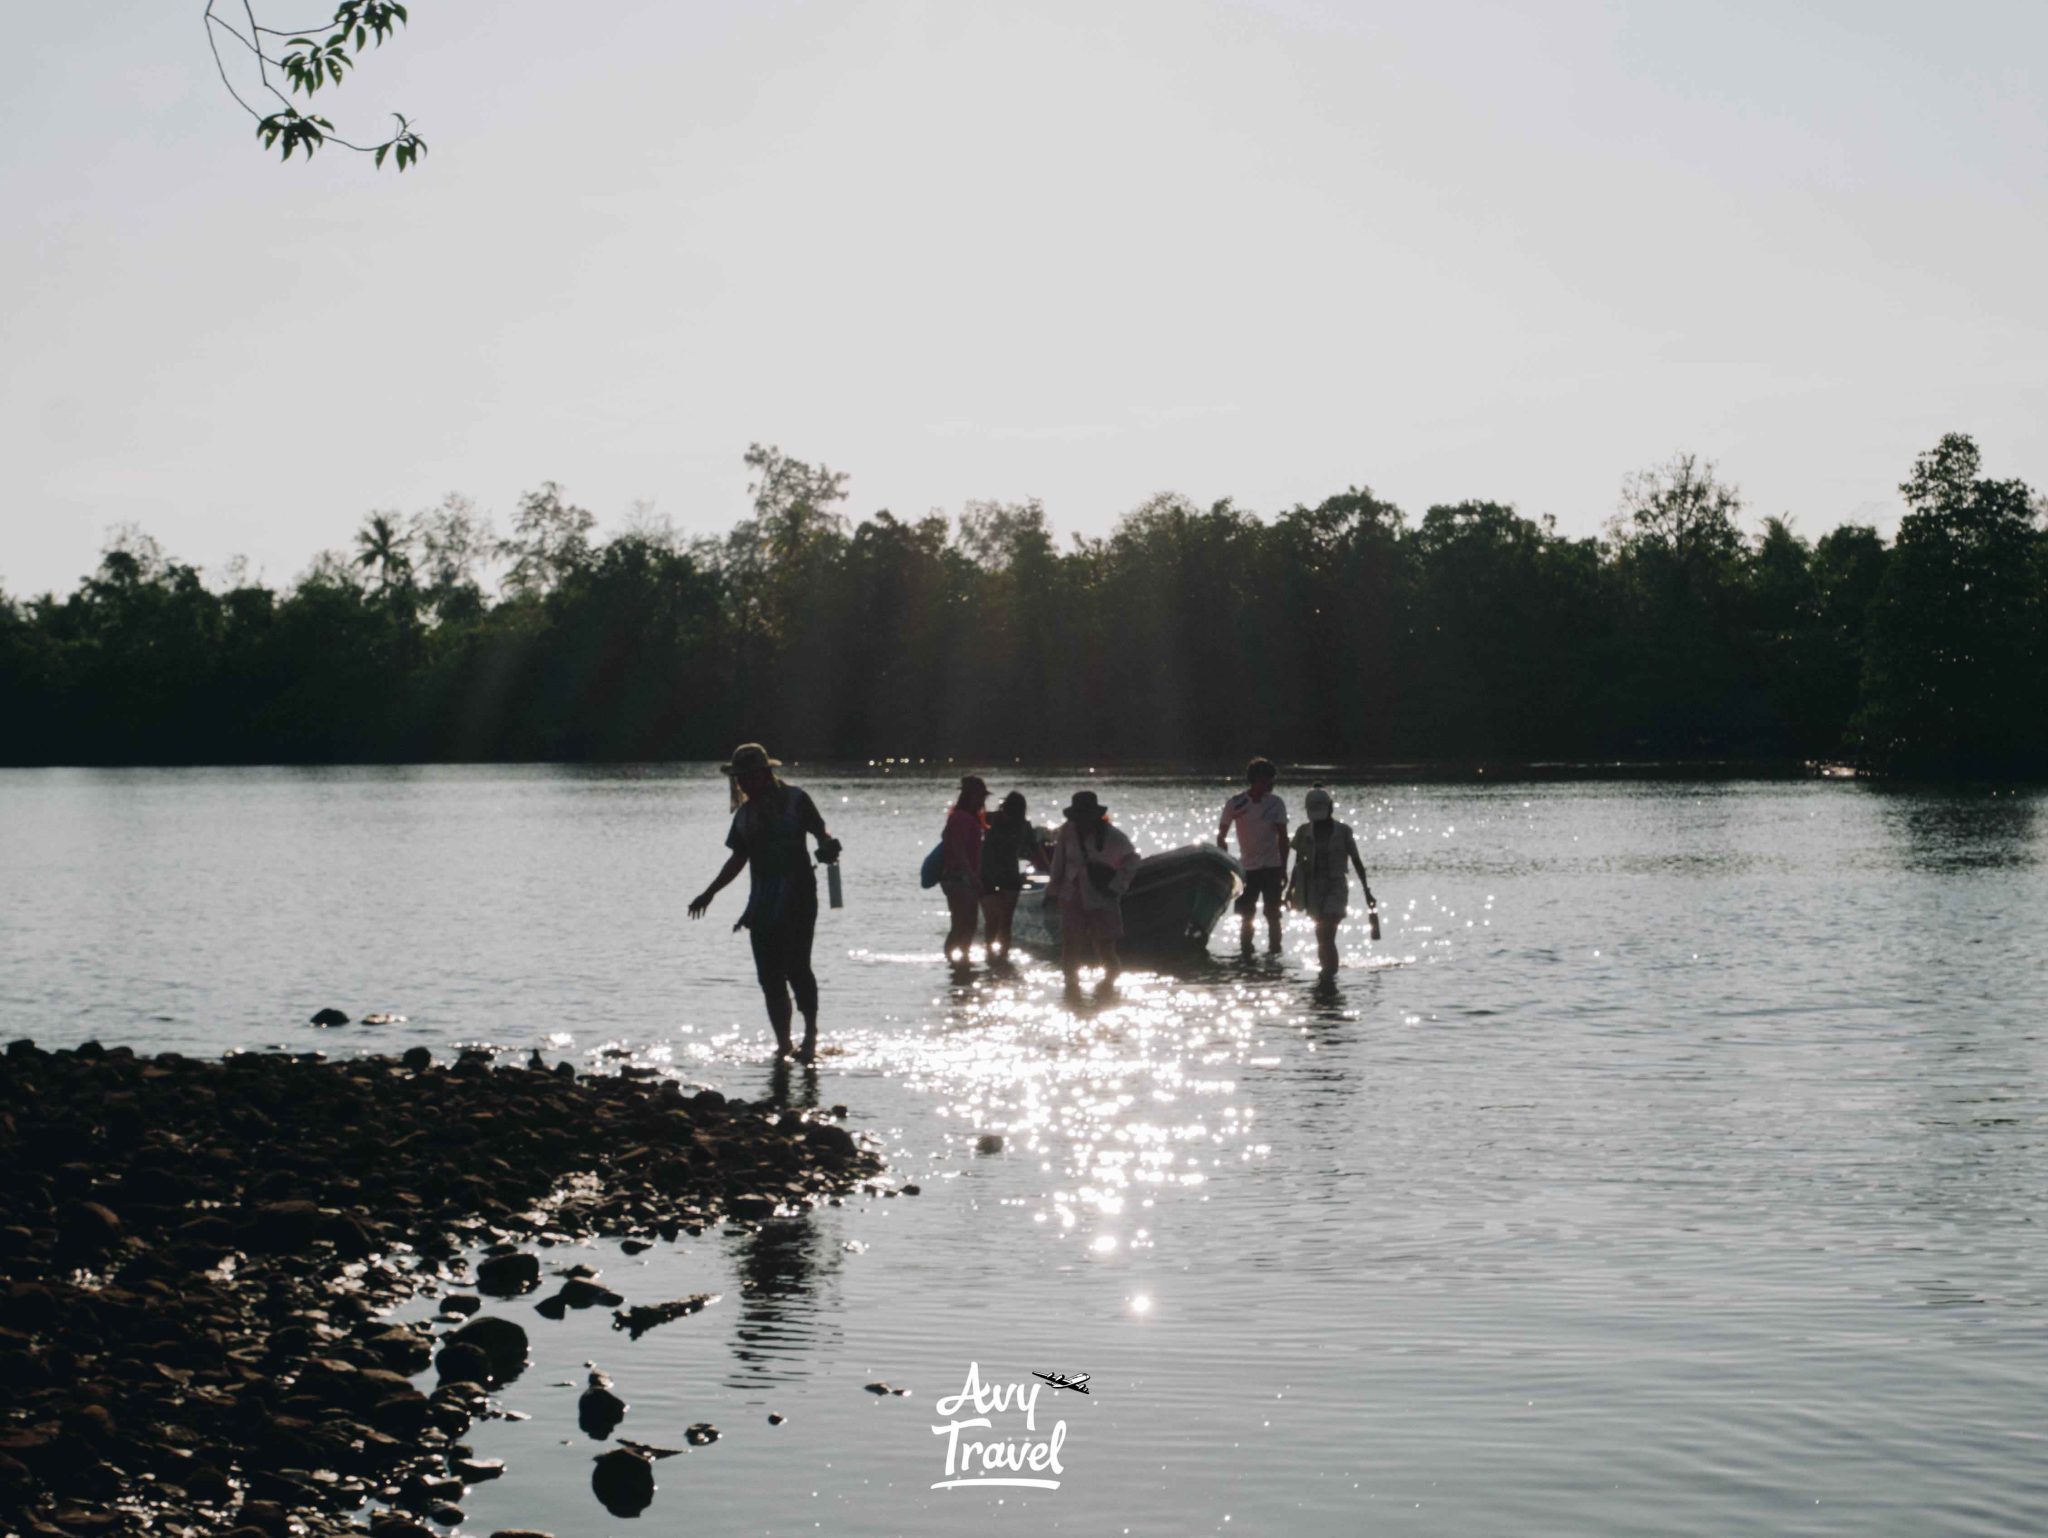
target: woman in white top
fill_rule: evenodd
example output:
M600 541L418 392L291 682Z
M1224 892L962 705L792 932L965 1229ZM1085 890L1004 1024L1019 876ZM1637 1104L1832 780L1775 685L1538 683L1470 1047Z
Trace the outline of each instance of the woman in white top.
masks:
M1348 910L1347 863L1357 870L1369 909L1377 905L1351 827L1334 820L1332 797L1319 785L1309 792L1303 803L1309 820L1297 830L1292 843L1296 859L1290 884L1293 901L1314 919L1321 970L1326 977L1334 974L1339 964L1336 933Z
M1122 936L1121 899L1131 884L1139 857L1129 838L1111 824L1094 791L1078 791L1065 812L1066 822L1055 841L1050 871L1049 899L1060 903L1062 963L1070 989L1076 985L1085 945L1105 969L1105 981L1114 981L1121 970L1116 941Z

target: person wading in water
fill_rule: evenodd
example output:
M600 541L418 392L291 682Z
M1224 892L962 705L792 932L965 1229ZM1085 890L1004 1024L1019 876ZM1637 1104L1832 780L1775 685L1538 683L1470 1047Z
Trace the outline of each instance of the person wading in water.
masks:
M1369 910L1377 906L1352 828L1333 819L1333 797L1319 785L1309 792L1304 803L1309 821L1297 830L1293 840L1295 862L1290 887L1292 900L1314 920L1320 968L1325 980L1334 977L1339 965L1337 932L1348 911L1347 863L1357 871Z
M943 865L940 884L948 906L950 923L945 943L947 958L958 966L967 965L980 914L981 868L984 839L989 824L985 811L989 790L981 776L970 774L962 777L957 801L949 810L942 836Z
M725 769L746 799L736 810L726 843L732 854L710 885L689 904L690 918L702 918L716 894L748 867L752 877L749 901L736 926L749 928L756 970L780 1053L812 1061L817 1047L818 987L811 959L818 908L817 881L803 844L807 835L815 839L819 861L829 864L837 861L842 845L830 835L815 804L804 791L781 781L773 771L780 766L759 743L741 744ZM806 1025L800 1049L792 1041L792 994Z
M1288 828L1284 802L1272 791L1278 770L1269 758L1252 758L1246 772L1248 789L1229 798L1221 816L1216 846L1227 850L1230 831L1235 827L1246 885L1235 906L1241 920L1241 948L1248 951L1252 948L1255 912L1263 902L1268 932L1268 953L1277 955L1283 946L1281 902L1287 866Z
M1065 813L1066 822L1055 841L1049 880L1049 895L1060 904L1062 963L1069 991L1076 988L1084 948L1091 950L1104 969L1104 984L1113 985L1122 969L1117 944L1123 933L1121 903L1134 878L1139 857L1130 839L1111 824L1094 791L1077 791Z

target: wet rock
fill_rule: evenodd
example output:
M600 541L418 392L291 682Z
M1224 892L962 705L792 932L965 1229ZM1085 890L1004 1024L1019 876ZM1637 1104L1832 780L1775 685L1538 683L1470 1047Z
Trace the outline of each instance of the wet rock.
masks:
M410 1374L424 1370L430 1363L433 1348L428 1338L402 1326L391 1326L364 1337L363 1345L383 1366ZM277 1338L273 1335L273 1347Z
M526 1529L497 1529L490 1534L488 1538L554 1538L554 1534L542 1530Z
M444 1526L451 1527L459 1525L464 1519L464 1514L460 1508L451 1503L442 1503L430 1508L429 1515L432 1520Z
M578 1426L594 1440L608 1439L627 1412L627 1404L612 1391L609 1377L601 1371L593 1370L589 1373L588 1385L578 1400Z
M693 1446L707 1446L719 1440L720 1433L712 1423L694 1423L686 1429L686 1440Z
M472 1343L456 1341L444 1346L435 1361L438 1382L467 1382L483 1385L490 1383L493 1375L490 1356L479 1346Z
M786 1417L777 1412L770 1412L767 1417L768 1423L772 1426L779 1426L786 1423Z
M976 1151L983 1155L994 1155L1002 1152L1005 1145L1003 1135L996 1133L984 1133L977 1138Z
M719 1294L697 1294L686 1298L650 1305L639 1305L614 1312L613 1329L627 1329L634 1340L648 1331L661 1325L699 1312L719 1299Z
M405 1051L400 1058L402 1065L416 1073L424 1071L432 1065L433 1059L431 1051L423 1046L416 1046Z
M178 1475L175 1481L194 1499L211 1503L224 1503L233 1495L233 1489L226 1476L211 1464L202 1463Z
M528 1337L523 1328L514 1322L483 1314L452 1334L452 1341L478 1346L487 1356L494 1382L510 1381L523 1369L528 1355Z
M634 1238L629 1238L622 1241L621 1250L628 1255L636 1255L652 1248L652 1242L644 1239Z
M320 1227L321 1215L317 1204L310 1200L293 1199L261 1203L248 1213L238 1235L239 1240L246 1249L268 1254L302 1251L310 1246Z
M637 1517L651 1504L656 1488L652 1461L633 1450L620 1448L604 1453L595 1459L592 1480L592 1489L598 1500L612 1516L626 1518Z
M480 1289L496 1296L511 1296L531 1290L538 1285L540 1274L539 1259L529 1254L516 1252L489 1257L477 1266L477 1281Z
M452 1294L441 1300L441 1312L461 1316L472 1316L481 1310L482 1300L474 1295L460 1294Z
M452 1472L469 1485L502 1477L505 1471L505 1465L502 1460L491 1458L460 1457L452 1460L449 1465Z
M650 1459L659 1460L682 1455L682 1449L670 1448L640 1442L627 1438L618 1438L620 1445Z
M585 1277L571 1276L566 1279L554 1297L566 1308L584 1309L593 1306L614 1307L624 1302L623 1296L597 1282Z
M67 1257L90 1260L103 1255L118 1245L122 1237L122 1223L113 1211L97 1202L81 1201L68 1204L62 1211L59 1220L59 1252Z
M866 1392L882 1396L906 1396L911 1392L906 1388L895 1387L885 1382L879 1381L865 1385Z
M330 1007L323 1007L310 1017L310 1024L319 1027L328 1028L346 1025L350 1022L350 1017L340 1010Z

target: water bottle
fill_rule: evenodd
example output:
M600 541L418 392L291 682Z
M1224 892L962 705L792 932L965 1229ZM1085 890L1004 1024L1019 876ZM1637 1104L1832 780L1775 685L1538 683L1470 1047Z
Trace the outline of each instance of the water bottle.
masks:
M827 866L828 899L830 908L839 909L844 907L842 878L840 864L836 860Z

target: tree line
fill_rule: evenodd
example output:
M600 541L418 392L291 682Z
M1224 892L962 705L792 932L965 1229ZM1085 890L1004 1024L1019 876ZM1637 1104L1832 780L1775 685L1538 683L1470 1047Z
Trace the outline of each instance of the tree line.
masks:
M1782 517L1745 530L1740 495L1691 454L1630 478L1604 536L1573 538L1492 500L1440 504L1413 519L1363 486L1264 519L1234 505L1155 496L1101 537L1058 542L1040 504L971 503L957 516L848 518L846 476L759 445L750 451L753 510L723 538L687 540L643 509L610 539L551 482L521 498L505 535L460 496L411 519L380 513L283 591L236 574L214 583L131 529L71 594L0 600L0 757L11 764L703 759L757 737L786 757L1214 761L1261 749L1292 760L1354 763L1831 759L1913 774L2019 774L2048 769L2048 543L2042 502L2023 482L1985 478L1973 440L1951 433L1912 465L1897 538L1851 523L1810 542Z

